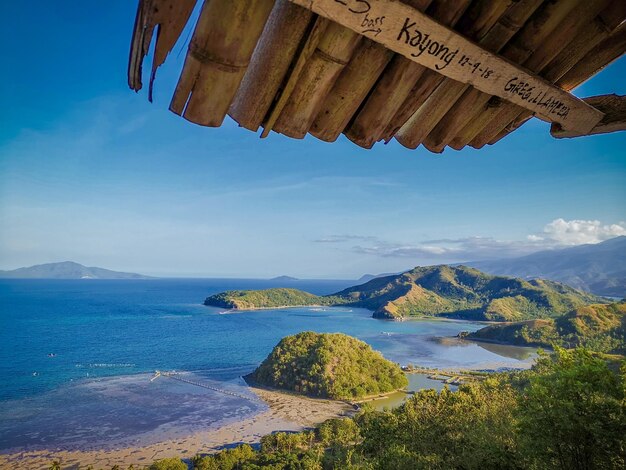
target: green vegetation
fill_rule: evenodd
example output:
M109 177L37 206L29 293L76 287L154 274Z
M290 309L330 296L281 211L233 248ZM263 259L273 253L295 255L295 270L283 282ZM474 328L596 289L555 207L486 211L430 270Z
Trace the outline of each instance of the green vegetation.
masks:
M258 452L245 445L208 456L199 456L193 459L194 468L199 470L306 469L312 470L349 469L371 470L458 469L549 469L578 470L623 468L626 463L626 365L619 370L586 349L566 350L558 348L552 356L543 355L534 370L493 376L482 382L461 386L457 392L426 390L417 393L402 406L390 411L376 411L367 407L353 419L332 419L314 430L300 433L278 433L263 437Z
M199 455L190 460L195 470L433 470L456 469L541 470L546 469L577 470L625 468L626 462L626 362L613 360L584 348L568 350L557 347L552 355L542 353L533 370L492 375L482 381L460 386L457 392L425 390L416 393L397 409L381 411L365 406L354 418L330 419L315 429L297 433L278 432L263 437L258 451L245 444L210 455ZM178 457L155 461L147 470L185 470L186 466ZM55 462L50 468L61 468L60 463Z
M603 303L602 299L555 282L544 280L523 280L514 278L487 275L475 269L462 266L455 267L442 265L427 267L419 267L402 274L376 278L362 285L349 288L329 296L317 296L295 289L272 289L256 291L229 291L209 297L205 300L205 305L239 309L270 308L312 305L347 305L366 308L374 311L374 318L400 319L407 316L444 316L477 320L500 321L516 321L541 318L553 318L568 312L575 308L593 303Z
M188 466L182 461L178 458L168 458L155 461L151 466L150 464L149 470L188 470Z
M331 305L336 303L338 299L332 299L328 297L321 297L297 289L289 288L274 288L263 290L250 290L246 291L238 290L228 291L207 297L204 303L205 305L233 309L279 308L289 306Z
M399 366L385 359L380 353L373 350L368 344L344 334L323 334L311 332L303 332L296 335L284 337L252 375L252 379L259 384L294 391L308 395L338 399L350 399L397 390L406 386L408 382Z
M334 296L349 299L350 303L374 310L374 316L385 318L396 318L414 315L418 316L439 315L478 320L503 321L510 321L537 318L554 317L567 312L573 308L602 300L592 295L580 292L559 283L543 280L524 281L520 279L488 275L475 269L462 266L454 267L443 265L428 267L418 267L403 274L374 279L368 283L339 292Z
M598 304L580 307L555 319L535 320L517 322L501 325L491 325L468 335L470 339L499 342L509 344L551 347L557 345L568 347L584 346L599 352L625 354L626 350L626 302L607 304Z

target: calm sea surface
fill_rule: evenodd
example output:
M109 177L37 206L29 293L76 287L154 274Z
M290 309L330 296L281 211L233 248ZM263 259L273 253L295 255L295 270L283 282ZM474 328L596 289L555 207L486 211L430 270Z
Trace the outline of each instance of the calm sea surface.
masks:
M459 331L480 329L479 323L437 320L396 322L372 319L369 310L347 308L300 308L223 314L223 310L202 306L205 296L229 289L259 289L286 285L270 281L225 279L169 279L121 281L89 280L0 280L0 449L29 448L85 448L149 442L231 422L265 410L265 404L246 399L250 394L240 377L252 371L282 337L306 330L347 333L363 340L392 360L404 364L413 363L428 367L456 368L475 367L488 369L527 366L533 354L533 349L478 344L452 339ZM287 285L318 294L331 293L352 285L355 281L297 281ZM242 396L233 396L163 377L150 381L155 369L179 371L188 380L235 392Z

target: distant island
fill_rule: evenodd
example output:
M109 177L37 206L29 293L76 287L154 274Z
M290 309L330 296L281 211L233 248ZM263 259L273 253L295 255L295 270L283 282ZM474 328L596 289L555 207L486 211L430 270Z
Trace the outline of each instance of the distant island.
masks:
M391 392L408 386L408 380L398 365L390 362L364 342L344 334L303 332L295 335L283 338L264 361L247 379L259 384L292 391L311 396L338 399L354 399L376 394Z
M526 346L552 347L556 345L568 348L584 346L595 351L616 354L626 354L626 300L618 303L591 305L577 308L568 313L554 319L539 319L503 324L497 324L488 326L465 336L466 338L483 341Z
M87 267L77 263L69 261L64 262L50 263L19 268L14 270L4 271L0 271L0 278L27 279L151 279L151 277L133 273L119 272L97 267Z
M290 282L299 281L299 279L297 278L285 275L280 275L282 276L279 276L269 279L271 281L286 282Z
M620 236L598 243L543 251L517 258L487 261L468 262L466 264L491 274L521 277L525 279L534 278L545 278L564 283L575 288L584 290L599 295L622 298L626 296L626 236Z
M418 267L401 274L377 278L358 286L352 287L327 296L318 296L296 289L279 289L227 291L205 298L204 305L235 309L274 308L317 305L326 306L338 306L343 305L371 309L375 318L400 320L412 316L441 316L453 318L487 321L517 321L541 318L553 318L566 313L576 308L594 303L606 303L605 299L579 291L558 282L537 279L531 280L489 275L468 267L439 265L427 267Z

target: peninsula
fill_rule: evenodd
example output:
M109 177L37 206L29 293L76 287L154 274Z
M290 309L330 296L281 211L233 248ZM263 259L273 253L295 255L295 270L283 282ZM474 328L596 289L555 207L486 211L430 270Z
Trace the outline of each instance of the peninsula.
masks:
M597 304L577 308L566 314L554 319L539 319L508 323L491 325L464 336L473 340L526 346L532 346L551 347L558 346L570 348L583 346L598 352L617 354L626 354L626 300L618 303L608 304Z
M572 288L560 283L541 279L525 280L509 277L489 275L472 268L461 266L438 265L426 267L418 267L401 274L381 277L327 296L318 296L296 289L272 289L223 292L206 298L204 305L243 310L248 309L289 307L318 305L323 306L348 306L372 309L374 318L400 320L406 317L435 316L484 321L516 321L556 317L579 307L595 303L605 303L604 299Z

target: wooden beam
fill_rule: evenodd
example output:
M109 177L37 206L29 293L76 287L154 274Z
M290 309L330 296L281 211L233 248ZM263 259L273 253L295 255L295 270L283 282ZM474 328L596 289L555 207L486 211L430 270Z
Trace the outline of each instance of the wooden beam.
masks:
M583 134L564 130L557 124L552 124L551 131L552 136L556 138L568 138L607 133L626 130L626 96L622 96L612 94L590 97L582 100L605 113L604 117L599 124L594 127L590 132Z
M549 121L559 123L563 129L584 133L592 130L602 119L603 113L536 75L526 72L523 68L489 52L450 29L441 25L426 15L407 5L393 0L289 0L318 14L355 31L424 66L452 79L469 84L482 91L502 98L530 110Z

